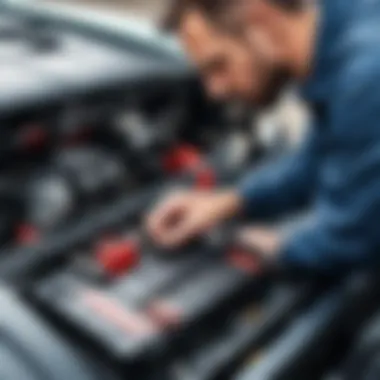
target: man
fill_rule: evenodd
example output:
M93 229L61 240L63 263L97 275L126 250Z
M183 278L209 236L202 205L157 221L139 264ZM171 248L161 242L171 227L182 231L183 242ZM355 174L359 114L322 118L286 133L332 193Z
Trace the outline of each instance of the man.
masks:
M300 149L288 157L250 174L240 187L217 192L190 192L168 196L148 217L147 228L158 244L174 247L239 213L245 213L260 225L261 220L282 216L309 204L312 210L311 217L288 236L282 236L274 230L261 227L253 228L246 238L271 258L287 264L324 272L342 270L374 262L380 253L380 195L380 0L178 0L170 18L170 25L176 29L190 56L198 68L210 95L219 99L238 99L265 106L273 101L283 86L291 80L299 83L302 97L309 103L313 116L312 131Z

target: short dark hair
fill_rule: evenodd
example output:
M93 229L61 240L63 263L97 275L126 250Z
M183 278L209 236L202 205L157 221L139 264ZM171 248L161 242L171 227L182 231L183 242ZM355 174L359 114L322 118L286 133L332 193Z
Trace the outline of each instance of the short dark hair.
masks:
M209 17L216 20L228 12L229 8L237 4L240 0L172 0L168 13L165 17L163 23L164 30L174 31L178 29L180 25L183 16L186 11L192 8L198 9ZM284 9L292 11L299 10L306 0L266 0L284 8Z

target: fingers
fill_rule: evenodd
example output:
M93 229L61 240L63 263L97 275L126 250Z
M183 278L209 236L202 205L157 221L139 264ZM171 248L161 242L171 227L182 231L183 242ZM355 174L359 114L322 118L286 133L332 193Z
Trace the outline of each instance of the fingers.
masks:
M170 234L170 230L175 227L175 224L180 221L182 217L185 212L186 206L185 194L181 193L175 193L177 194L172 194L166 197L151 214L148 215L147 219L145 224L149 234L153 239L160 244L162 244L162 241L167 234Z
M171 228L167 229L161 237L160 242L163 246L170 248L175 248L180 246L186 243L200 232L202 223L197 214L188 213L175 224Z
M279 247L279 237L276 231L272 229L263 227L249 227L243 229L238 233L237 238L239 242L246 246L263 253L268 254L275 254L275 253Z
M174 248L186 243L197 235L211 228L219 218L218 213L220 208L215 201L215 195L213 194L198 192L184 192L171 195L163 201L159 205L148 217L146 224L149 234L154 241L160 245L169 248Z
M250 246L255 246L260 239L260 232L257 228L251 227L245 227L238 232L237 236L237 240L245 245Z

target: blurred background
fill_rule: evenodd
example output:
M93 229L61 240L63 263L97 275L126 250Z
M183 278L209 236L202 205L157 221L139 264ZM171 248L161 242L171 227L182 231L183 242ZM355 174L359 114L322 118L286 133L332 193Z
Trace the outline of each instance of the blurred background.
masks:
M152 0L148 1L128 0L112 0L108 1L102 0L77 0L79 1L71 0L39 0L39 2L52 3L68 4L76 6L84 6L99 10L105 10L109 12L124 12L127 14L132 14L136 16L148 18L155 21L159 19L165 9L167 2L166 0Z

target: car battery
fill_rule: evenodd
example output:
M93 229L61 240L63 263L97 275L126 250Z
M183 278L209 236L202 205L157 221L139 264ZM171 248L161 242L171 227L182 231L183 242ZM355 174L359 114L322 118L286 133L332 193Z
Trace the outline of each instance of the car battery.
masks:
M260 285L266 278L265 271L261 272L258 267L257 260L251 253L247 253L245 260L233 258L219 247L200 243L188 248L188 252L179 253L170 257L153 249L146 249L126 233L122 233L119 237L107 238L102 242L93 244L77 254L64 268L42 276L32 290L32 296L47 312L52 314L57 322L66 324L74 331L82 335L112 359L122 363L132 363L158 355L164 355L166 351L180 344L195 329L199 329L206 323L212 323L213 319L227 318L231 311L253 297L255 289L259 294Z

